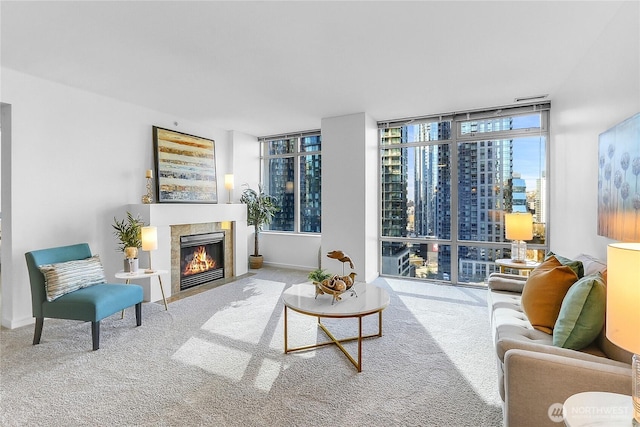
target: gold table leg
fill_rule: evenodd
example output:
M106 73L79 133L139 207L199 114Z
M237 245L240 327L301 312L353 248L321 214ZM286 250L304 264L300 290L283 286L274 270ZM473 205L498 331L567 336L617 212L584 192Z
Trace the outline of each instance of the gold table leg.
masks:
M329 345L336 345L356 368L358 372L362 372L362 342L364 338L378 337L382 337L382 310L378 311L378 332L367 335L362 335L362 318L365 316L352 316L358 318L358 336L350 337L341 339L337 339L327 328L321 321L321 317L318 315L318 325L331 340L326 342L292 348L288 348L288 333L287 306L284 306L284 350L285 354L292 352L313 349ZM350 354L342 344L346 342L354 341L358 340L358 361Z
M168 307L164 292L163 285L161 279L161 277L158 273L157 277L158 277L159 284L161 291L164 304L166 312L167 310L168 312Z

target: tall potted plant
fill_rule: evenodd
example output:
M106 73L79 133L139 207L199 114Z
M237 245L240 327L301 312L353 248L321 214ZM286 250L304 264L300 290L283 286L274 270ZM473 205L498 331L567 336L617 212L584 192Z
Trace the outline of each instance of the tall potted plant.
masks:
M263 257L259 251L259 233L265 225L270 224L274 217L276 212L280 210L275 197L268 195L264 193L262 185L258 185L258 190L251 189L248 184L244 184L244 189L240 198L240 202L247 205L247 224L254 227L254 254L249 256L250 269L261 268L263 263Z
M119 244L117 250L124 253L125 257L124 264L124 268L125 272L133 272L137 271L138 257L138 249L142 246L141 237L141 228L146 225L139 216L134 217L130 212L127 212L127 217L119 221L115 216L112 226L114 230L114 234L119 240Z

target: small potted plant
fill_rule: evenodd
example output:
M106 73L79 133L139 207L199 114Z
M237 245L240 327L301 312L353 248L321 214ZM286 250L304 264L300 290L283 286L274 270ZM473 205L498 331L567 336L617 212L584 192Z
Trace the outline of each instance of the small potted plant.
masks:
M311 271L308 275L308 279L315 283L321 283L323 280L328 279L332 277L332 274L325 271L324 269L318 268L318 269Z
M124 272L134 272L138 270L138 249L142 246L141 237L141 228L146 225L139 216L134 217L130 212L127 212L127 217L120 221L114 217L114 222L112 226L114 230L114 234L120 241L117 250L125 254L124 267Z
M274 217L276 212L280 210L276 203L277 201L275 197L268 195L264 193L262 185L259 185L258 190L251 189L248 184L244 184L245 187L240 198L240 202L247 205L247 224L254 227L254 254L249 256L250 268L254 269L261 268L263 261L263 257L259 251L259 233L265 225L270 224Z

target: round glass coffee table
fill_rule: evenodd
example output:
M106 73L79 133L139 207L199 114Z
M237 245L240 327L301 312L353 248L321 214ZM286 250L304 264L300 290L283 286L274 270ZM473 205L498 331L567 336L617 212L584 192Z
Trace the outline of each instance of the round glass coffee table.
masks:
M284 313L284 350L285 354L296 351L307 350L334 344L341 350L356 368L359 373L362 369L362 341L366 338L382 336L382 312L388 305L390 301L388 293L383 289L372 284L360 283L354 284L355 296L348 291L344 293L341 300L332 304L333 300L330 295L316 295L316 288L311 282L291 286L283 293ZM317 317L319 326L330 339L330 341L299 347L288 348L288 324L287 313L288 309L310 316ZM353 337L339 339L334 336L321 321L322 318L358 318L358 335ZM378 313L378 333L363 335L362 330L362 317ZM356 340L358 344L358 351L357 360L345 349L342 343Z

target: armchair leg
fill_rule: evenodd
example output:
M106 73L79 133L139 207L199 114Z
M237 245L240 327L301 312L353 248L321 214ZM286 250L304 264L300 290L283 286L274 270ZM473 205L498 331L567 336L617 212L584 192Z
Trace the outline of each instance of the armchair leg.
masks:
M92 321L92 337L93 349L94 351L99 349L100 333L100 321Z
M141 310L142 303L137 303L135 306L136 324L136 326L141 326L142 321L142 317Z
M35 328L34 332L33 345L36 345L40 343L43 326L44 318L36 318Z

